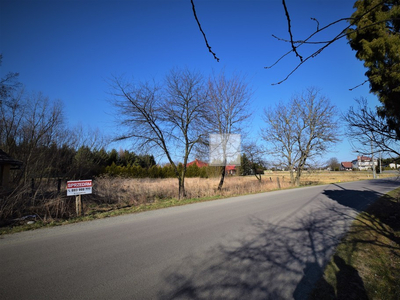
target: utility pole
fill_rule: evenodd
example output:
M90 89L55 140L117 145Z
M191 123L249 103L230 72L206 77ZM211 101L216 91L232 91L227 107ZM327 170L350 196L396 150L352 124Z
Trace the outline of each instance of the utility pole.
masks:
M371 134L371 154L372 164L373 174L373 178L376 179L376 170L374 161L373 148L372 133Z

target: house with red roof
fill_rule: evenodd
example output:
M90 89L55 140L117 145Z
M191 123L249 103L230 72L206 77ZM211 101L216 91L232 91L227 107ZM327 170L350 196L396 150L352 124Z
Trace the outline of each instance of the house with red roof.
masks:
M236 166L234 165L227 165L225 168L226 175L227 174L232 175L236 175L237 169L236 171Z
M340 169L343 170L347 170L349 171L350 170L351 172L352 168L352 162L341 162L341 164Z

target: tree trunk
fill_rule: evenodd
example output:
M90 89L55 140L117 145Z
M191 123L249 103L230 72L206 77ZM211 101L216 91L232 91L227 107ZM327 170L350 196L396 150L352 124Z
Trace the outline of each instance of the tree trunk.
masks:
M260 184L262 180L262 179L261 175L262 176L261 174L255 174L255 176Z
M296 175L295 179L294 186L298 187L300 184L300 178Z
M300 180L302 169L304 167L300 166L297 170L296 172L295 185L296 186L300 186Z
M222 187L224 182L225 174L225 166L221 166L221 176L220 181L218 186L218 190L221 191L222 189Z
M179 193L178 197L179 201L180 199L184 199L186 196L184 181L184 178L178 178L179 184Z
M292 186L296 186L296 179L294 175L293 169L291 166L289 170L290 172L290 178L291 184Z

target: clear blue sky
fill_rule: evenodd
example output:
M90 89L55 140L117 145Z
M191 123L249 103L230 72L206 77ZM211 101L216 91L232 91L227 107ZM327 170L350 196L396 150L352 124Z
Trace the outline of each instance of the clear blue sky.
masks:
M109 87L106 81L110 76L123 74L139 79L161 79L172 67L185 67L198 70L207 75L222 68L229 72L239 72L246 75L254 90L253 107L256 112L253 122L253 134L257 133L262 124L260 117L263 108L273 105L276 101L287 100L293 95L311 86L318 87L343 113L354 103L354 98L367 97L371 105L378 105L377 97L370 95L367 84L353 91L348 90L363 82L365 70L361 62L357 60L346 40L342 40L329 47L319 56L306 63L281 85L270 85L285 77L299 61L292 55L271 69L264 69L290 49L290 45L272 38L272 34L288 39L287 24L281 0L225 0L195 0L198 17L210 43L221 62L216 62L208 51L193 15L190 0L138 0L114 1L88 0L72 1L61 0L39 1L0 0L0 51L3 55L3 61L0 71L1 78L10 71L20 73L20 80L29 91L41 91L52 99L61 99L65 106L65 115L71 127L79 123L111 134L115 131L113 109L107 100ZM304 39L317 26L310 18L317 18L322 26L339 18L351 16L353 9L353 0L286 0L292 20L294 39ZM344 139L333 151L325 155L323 161L335 156L341 161L348 161L356 158L348 141ZM306 48L301 51L304 56L311 51ZM328 35L322 34L318 37L322 40ZM117 149L121 146L114 144Z

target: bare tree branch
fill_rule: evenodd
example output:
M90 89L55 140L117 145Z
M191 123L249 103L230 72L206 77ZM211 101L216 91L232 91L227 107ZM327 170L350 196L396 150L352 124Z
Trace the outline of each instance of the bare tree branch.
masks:
M320 25L318 20L315 18L311 18L311 20L315 21L317 24L317 32L319 29L319 25Z
M294 43L292 34L291 29L291 22L288 10L286 4L285 0L282 0L282 3L284 7L286 17L288 24L288 30L290 37L290 41L292 48L292 50L300 60L302 63L303 59L302 56L297 52L297 48Z
M211 49L211 47L208 42L207 38L204 32L198 19L195 7L194 2L195 1L191 0L192 8L195 19L198 25L199 29L203 36L207 47L209 51L213 56L216 61L219 62L219 58L216 55Z
M297 55L297 48L305 44L326 44L321 47L308 56L304 59L302 59L300 63L294 68L292 70L284 79L276 83L271 84L276 85L280 84L284 82L301 66L311 58L313 58L320 54L324 50L333 43L338 40L346 36L347 36L346 31L351 25L348 26L344 29L330 41L309 42L310 39L316 34L339 22L346 20L348 19L344 18L331 23L324 27L319 29L313 33L303 41L289 41L296 49L296 57ZM267 69L271 68L274 66L281 60L293 51L293 49L279 58L274 64L264 68ZM300 45L293 45L297 43ZM278 39L284 41L284 39Z
M356 100L358 105L355 108L351 107L347 113L342 117L347 124L348 129L347 131L347 135L351 141L358 142L357 146L353 144L353 148L359 153L366 154L377 153L381 152L398 156L400 156L400 143L394 131L389 129L385 120L379 117L376 111L368 107L367 99L361 98ZM370 150L371 142L374 146L374 151Z
M300 61L288 74L284 79L276 83L272 83L272 85L276 85L280 84L284 82L308 60L317 56L324 50L333 43L349 35L349 30L357 20L363 17L371 12L381 5L384 1L381 2L374 6L369 10L367 11L356 20L352 18L342 18L332 22L325 26L321 28L319 23L317 19L311 17L311 20L317 22L317 29L309 35L306 39L302 40L294 40L292 35L291 28L291 21L289 13L286 5L285 0L282 1L285 11L286 18L288 23L288 29L290 37L290 40L280 38L274 35L271 35L280 41L286 42L290 44L292 49L280 57L271 65L263 68L268 69L273 67L285 57L291 53L295 53L296 57L300 57ZM349 24L342 29L339 33L330 40L324 41L311 41L310 39L319 33L343 21L349 22ZM313 45L320 44L325 44L304 59L299 53L298 48L305 44ZM358 31L363 30L369 27L378 24L376 23L360 28L354 30Z
M349 89L349 91L352 91L357 88L363 85L369 81L367 78L364 82L354 87Z

